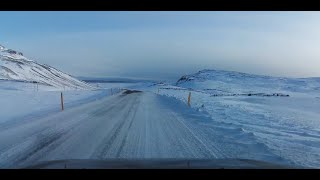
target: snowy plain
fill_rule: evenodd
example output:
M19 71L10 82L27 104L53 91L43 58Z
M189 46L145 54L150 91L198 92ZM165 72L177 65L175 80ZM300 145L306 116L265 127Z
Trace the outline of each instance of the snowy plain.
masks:
M55 113L61 111L61 91L63 94L64 104L64 108L66 109L83 104L98 100L106 96L109 96L113 93L119 92L119 88L124 86L117 86L117 85L101 87L96 90L87 91L83 90L61 90L54 87L48 86L41 84L37 84L25 82L2 80L0 80L0 99L2 105L0 109L0 127L2 122L15 119L23 119L26 117L35 117L45 116L51 113Z

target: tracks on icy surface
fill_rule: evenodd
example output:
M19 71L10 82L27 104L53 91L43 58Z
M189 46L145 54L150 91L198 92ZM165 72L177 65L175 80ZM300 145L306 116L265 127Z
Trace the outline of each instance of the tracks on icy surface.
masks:
M84 159L137 158L200 158L204 159L229 157L222 151L226 151L221 146L217 146L216 141L212 140L222 137L215 137L213 132L209 126L201 125L203 116L196 112L192 117L188 115L189 109L174 101L171 101L155 94L137 91L127 91L123 93L101 99L101 100L78 106L45 118L32 120L24 124L15 124L0 132L0 167L18 167L36 163L42 161L68 159ZM173 108L173 106L179 107L181 108Z

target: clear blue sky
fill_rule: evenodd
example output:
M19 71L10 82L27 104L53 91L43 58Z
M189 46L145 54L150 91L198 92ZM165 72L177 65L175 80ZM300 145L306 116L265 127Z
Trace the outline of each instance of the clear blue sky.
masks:
M123 76L164 79L177 78L181 75L194 72L206 68L230 70L259 74L295 77L301 77L320 76L320 12L0 12L1 23L0 28L0 44L10 48L20 50L28 57L42 63L51 65L76 76L93 76L97 77L112 76Z

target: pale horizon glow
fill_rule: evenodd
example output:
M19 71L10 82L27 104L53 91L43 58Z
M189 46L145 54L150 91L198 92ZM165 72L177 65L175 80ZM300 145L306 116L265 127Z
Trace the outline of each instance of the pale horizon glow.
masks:
M50 65L76 76L109 77L127 77L161 79L176 79L182 75L196 72L202 69L218 69L265 75L291 77L320 77L320 12L0 12L1 21L0 36L0 44L10 48L22 51L26 56L41 63Z

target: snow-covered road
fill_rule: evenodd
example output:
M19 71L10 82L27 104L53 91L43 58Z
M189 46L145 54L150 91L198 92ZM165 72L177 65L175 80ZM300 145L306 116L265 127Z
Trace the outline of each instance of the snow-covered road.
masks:
M190 108L180 101L148 92L136 92L134 93L123 93L107 97L54 114L44 118L7 122L0 126L0 167L22 167L42 161L65 159L98 159L121 158L233 158L247 158L251 156L255 159L275 161L284 161L279 157L273 154L264 146L254 142L247 141L250 135L238 129L226 129L226 126L213 123L209 116Z

